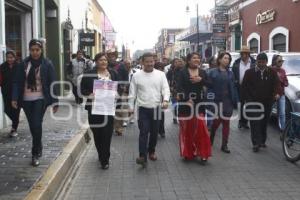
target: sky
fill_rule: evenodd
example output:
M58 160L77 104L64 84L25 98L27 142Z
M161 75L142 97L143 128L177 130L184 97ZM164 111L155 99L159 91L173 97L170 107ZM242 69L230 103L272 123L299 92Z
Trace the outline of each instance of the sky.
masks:
M99 3L105 11L117 32L117 42L119 49L123 43L130 48L132 53L136 50L140 49L140 50L153 48L158 39L159 31L163 28L188 28L190 17L196 17L196 4L199 3L199 15L205 15L210 13L210 9L214 7L214 0L98 0ZM81 28L85 13L87 2L89 0L80 0L81 3L74 3L74 0L63 0L61 4L62 10L66 11L69 7L71 11L71 17L74 28ZM61 12L61 19L64 20L67 18L67 12ZM188 14L185 10L188 5L191 11Z

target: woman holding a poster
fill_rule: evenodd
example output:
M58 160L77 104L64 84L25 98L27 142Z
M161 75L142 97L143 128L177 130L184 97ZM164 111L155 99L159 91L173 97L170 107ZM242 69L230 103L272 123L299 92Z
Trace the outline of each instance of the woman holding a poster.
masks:
M102 169L108 169L109 167L110 150L111 140L113 132L113 128L115 105L115 100L117 93L117 73L113 70L108 69L108 62L107 57L104 53L100 53L95 56L95 68L88 72L84 74L81 83L81 91L82 95L86 96L87 100L85 108L88 112L88 119L90 127L93 133L95 145L98 153L98 157L101 164Z

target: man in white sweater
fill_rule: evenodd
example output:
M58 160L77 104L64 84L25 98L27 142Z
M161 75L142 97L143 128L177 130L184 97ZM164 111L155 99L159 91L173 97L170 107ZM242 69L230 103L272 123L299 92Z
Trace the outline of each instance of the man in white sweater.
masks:
M134 102L136 102L138 109L138 125L140 130L139 141L139 151L140 155L136 160L137 164L139 164L145 167L147 163L147 155L149 155L149 159L153 161L157 160L157 157L155 153L155 149L157 142L158 132L158 128L160 117L160 107L167 109L170 96L170 91L168 83L166 77L164 73L155 69L154 68L155 61L154 60L154 55L150 53L145 53L142 57L143 70L140 71L134 74L130 85L129 96L129 100L130 112L134 113Z

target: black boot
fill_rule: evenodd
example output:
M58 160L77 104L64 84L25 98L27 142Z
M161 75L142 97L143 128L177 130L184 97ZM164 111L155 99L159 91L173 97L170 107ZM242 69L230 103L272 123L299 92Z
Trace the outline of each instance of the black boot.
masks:
M222 151L225 153L230 153L230 151L227 144L228 144L228 142L224 140L223 139L221 150Z
M32 166L36 167L40 165L40 164L38 156L33 156L32 159Z

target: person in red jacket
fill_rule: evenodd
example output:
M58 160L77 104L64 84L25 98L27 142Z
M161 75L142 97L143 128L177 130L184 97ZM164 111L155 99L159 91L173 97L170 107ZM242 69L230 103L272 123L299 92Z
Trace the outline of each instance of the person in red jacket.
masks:
M284 131L286 118L285 107L286 103L285 96L284 91L285 93L285 87L289 86L288 85L288 81L285 70L282 67L284 61L281 55L274 55L272 61L272 69L277 73L279 80L280 83L278 85L276 93L277 93L276 96L277 102L278 124L281 131L282 132Z

